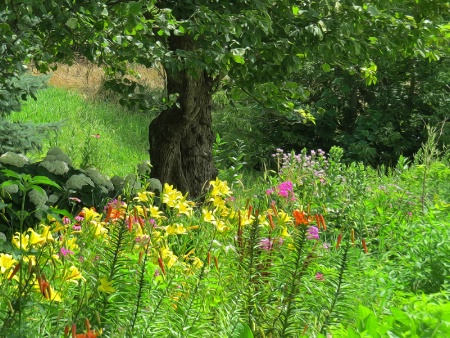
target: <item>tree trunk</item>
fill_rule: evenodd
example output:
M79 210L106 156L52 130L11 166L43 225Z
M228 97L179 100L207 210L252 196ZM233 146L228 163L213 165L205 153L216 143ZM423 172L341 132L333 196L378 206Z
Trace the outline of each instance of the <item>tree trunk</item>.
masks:
M152 167L151 176L157 178L163 183L173 184L175 188L183 192L189 192L189 197L196 197L200 196L207 182L216 177L217 171L213 165L212 150L214 139L212 124L211 108L213 88L213 82L206 72L201 70L195 72L184 70L176 72L167 72L167 94L179 94L177 104L164 111L152 121L149 127L150 155ZM189 49L189 37L173 37L170 42L171 50Z

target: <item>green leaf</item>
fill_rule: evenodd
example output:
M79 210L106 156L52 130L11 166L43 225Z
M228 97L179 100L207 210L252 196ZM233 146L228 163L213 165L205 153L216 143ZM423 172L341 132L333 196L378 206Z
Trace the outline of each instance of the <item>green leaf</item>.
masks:
M37 191L43 195L45 195L45 191L40 187L36 185L31 185L30 188Z
M48 178L44 176L34 176L32 180L33 184L48 185L53 186L59 189L61 189L61 187L56 183Z
M7 204L3 203L0 202L0 210L4 209L5 208L11 208L11 204Z
M323 64L322 65L322 70L325 72L330 72L331 70L331 68L329 64L327 63Z
M10 185L14 185L17 183L13 181L6 181L2 183L1 182L0 187L4 188L2 187L12 186Z
M239 55L232 55L233 60L237 63L241 64L245 64L245 61L243 57Z
M374 17L375 16L381 15L380 14L380 13L378 9L374 6L368 6L367 11L370 15Z
M298 15L300 8L297 6L292 6L292 12L294 15Z
M233 332L232 338L253 338L254 336L249 326L245 323L238 323L235 328Z
M58 215L66 216L68 218L73 219L73 215L69 212L67 210L50 207L50 209L48 213L49 214L58 219L59 218Z
M9 177L13 177L17 179L20 179L20 174L17 173L11 170L7 169L2 169L4 170L1 170L5 175Z
M71 28L72 29L76 29L77 27L78 19L76 18L71 18L66 21L65 25Z

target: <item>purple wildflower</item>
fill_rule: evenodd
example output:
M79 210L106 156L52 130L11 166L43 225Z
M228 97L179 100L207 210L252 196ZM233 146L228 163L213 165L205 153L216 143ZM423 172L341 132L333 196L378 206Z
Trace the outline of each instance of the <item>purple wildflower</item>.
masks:
M278 195L286 198L290 195L288 194L293 191L293 185L291 181L286 181L284 182L279 184L277 188L278 192Z
M271 240L268 238L264 238L263 240L262 238L259 244L259 247L264 250L271 250L273 247L273 240Z
M70 250L63 247L60 249L60 253L64 256L70 255L74 253L75 252L73 252Z
M310 226L308 229L308 237L306 238L310 239L308 240L319 239L319 232L318 228L314 226Z

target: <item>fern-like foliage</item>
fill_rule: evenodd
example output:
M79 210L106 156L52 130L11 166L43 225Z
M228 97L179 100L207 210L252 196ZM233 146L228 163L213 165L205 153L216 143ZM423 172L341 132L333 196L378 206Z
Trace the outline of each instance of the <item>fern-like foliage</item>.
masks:
M109 245L104 247L104 251L100 253L101 257L98 267L98 279L106 278L115 291L111 293L102 292L102 297L99 297L99 302L94 304L102 325L105 329L104 334L107 336L119 328L126 325L124 322L126 317L117 315L126 311L130 311L136 303L134 278L130 274L130 260L124 253L126 248L126 244L130 242L128 228L123 220L111 225L109 231Z
M25 153L31 151L41 151L43 141L50 133L58 131L62 123L47 123L38 125L31 123L16 123L0 117L0 155L8 152Z
M352 262L356 261L356 255L360 255L362 253L356 248L352 248L348 241L344 246L336 267L337 275L329 280L331 287L329 291L328 297L326 297L327 303L323 305L319 315L320 331L322 334L326 334L330 326L336 324L341 323L346 318L352 318L357 308L356 304L359 300L354 295L354 291L357 285L353 285L352 280L359 280L359 278L355 278L355 274L359 274L352 266ZM351 290L353 292L347 292Z
M285 262L284 275L287 277L283 284L281 309L275 320L273 327L277 332L277 336L282 337L287 337L291 336L295 333L301 332L300 326L295 317L298 296L301 280L315 255L314 252L315 247L312 248L308 254L307 235L307 228L301 225L296 231L294 237L293 248L285 258Z

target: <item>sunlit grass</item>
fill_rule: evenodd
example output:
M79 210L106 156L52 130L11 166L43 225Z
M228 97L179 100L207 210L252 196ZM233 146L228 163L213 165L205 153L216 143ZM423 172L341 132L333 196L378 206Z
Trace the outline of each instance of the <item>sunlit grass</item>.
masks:
M63 125L58 135L53 135L47 139L44 145L44 152L51 147L60 147L73 161L75 167L81 166L83 158L89 157L94 162L96 167L106 175L118 175L123 176L133 172L137 163L148 160L148 126L152 118L143 114L132 113L116 105L102 102L87 100L78 92L59 88L52 87L38 92L37 101L31 100L24 103L22 111L11 115L13 121L41 123L62 121ZM90 136L100 134L99 139Z

